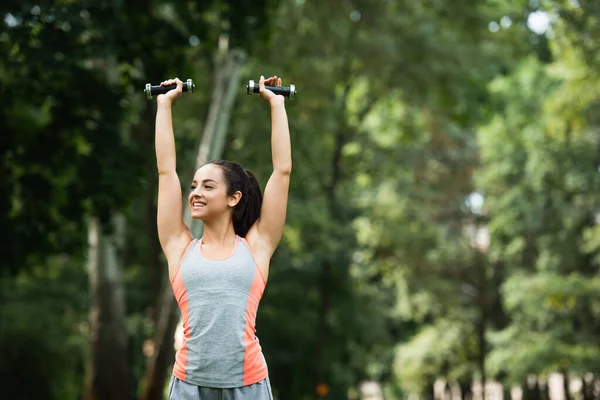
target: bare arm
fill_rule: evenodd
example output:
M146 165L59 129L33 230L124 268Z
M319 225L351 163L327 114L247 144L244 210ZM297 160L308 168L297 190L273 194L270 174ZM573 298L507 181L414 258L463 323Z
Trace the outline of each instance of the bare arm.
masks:
M169 265L169 274L172 279L181 257L187 245L193 238L183 220L182 209L182 192L179 178L176 171L176 159L175 142L172 123L172 103L181 93L182 85L181 81L177 80L178 88L171 91L164 95L159 95L157 99L157 109L155 131L155 146L159 179L158 186L158 200L157 223L159 240ZM176 82L168 80L162 83L168 85Z
M262 203L260 217L249 232L250 238L255 244L255 251L262 253L259 258L264 258L267 264L278 245L281 239L286 218L288 195L292 166L290 134L283 96L276 96L270 91L264 89L265 85L281 85L281 79L275 77L265 80L261 79L260 85L262 97L269 101L271 112L271 141L273 172L265 188Z

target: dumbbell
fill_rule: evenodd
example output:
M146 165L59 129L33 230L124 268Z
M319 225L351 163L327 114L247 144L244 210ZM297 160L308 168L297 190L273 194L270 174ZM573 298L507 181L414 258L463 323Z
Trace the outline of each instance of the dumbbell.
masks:
M294 84L290 84L290 86L265 86L265 88L271 91L277 95L282 95L292 100L295 98L297 92ZM259 84L253 80L249 80L247 87L247 94L249 95L256 94L260 93Z
M144 92L146 93L147 99L151 99L155 96L162 94L164 94L173 89L176 89L177 85L175 84L164 86L158 85L154 85L154 86L149 83L147 83L145 87ZM187 81L183 83L182 91L184 92L193 93L195 86L192 79L187 79Z

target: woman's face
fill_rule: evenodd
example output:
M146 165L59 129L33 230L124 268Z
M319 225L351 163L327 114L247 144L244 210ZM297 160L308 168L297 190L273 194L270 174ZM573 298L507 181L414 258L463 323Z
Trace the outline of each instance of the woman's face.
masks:
M213 164L206 164L196 171L191 186L191 190L188 196L188 203L192 218L204 220L213 219L231 211L231 210L238 202L241 195L238 191L231 196L227 196L227 184L225 181L223 171L221 167Z

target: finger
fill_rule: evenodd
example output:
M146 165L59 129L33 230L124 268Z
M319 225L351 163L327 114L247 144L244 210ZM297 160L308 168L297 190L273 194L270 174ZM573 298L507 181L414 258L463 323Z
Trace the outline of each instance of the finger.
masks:
M176 83L178 91L182 91L183 83L179 78L175 78L174 82Z
M278 78L277 82L277 86L282 86L282 79L280 78Z
M261 75L259 81L259 89L262 90L264 89L265 85L265 80L263 75Z

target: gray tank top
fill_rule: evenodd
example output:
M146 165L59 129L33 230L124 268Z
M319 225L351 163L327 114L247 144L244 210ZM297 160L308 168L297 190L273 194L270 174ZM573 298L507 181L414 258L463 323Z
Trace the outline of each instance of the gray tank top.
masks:
M250 385L265 379L269 374L259 341L255 334L255 325L257 310L265 288L265 281L245 239L236 236L233 252L229 257L219 260L208 259L203 254L199 240L193 240L187 248L177 271L171 282L177 302L181 311L183 323L183 335L182 346L177 352L173 373L178 379L199 386L222 388L231 388Z

